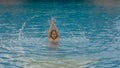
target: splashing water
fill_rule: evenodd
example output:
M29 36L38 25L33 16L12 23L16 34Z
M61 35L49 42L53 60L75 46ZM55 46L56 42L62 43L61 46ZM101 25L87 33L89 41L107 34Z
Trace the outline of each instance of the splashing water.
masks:
M23 32L22 32L24 29L27 23L28 22L36 17L38 17L38 15L36 15L32 16L32 17L27 19L23 24L21 28L19 29L19 33L18 40L22 40L21 39L23 36Z
M119 6L106 9L107 5L106 7L98 5L90 4L86 4L67 3L63 4L63 3L51 3L33 3L31 4L24 4L8 6L0 6L1 15L0 16L0 68L33 68L37 67L46 68L57 68L55 67L62 68L79 68L77 67L84 68L98 68L96 67L104 68L108 67L109 68L119 68L120 48L119 44L120 44L120 27L119 23L120 19L119 11L118 11L120 8L118 8ZM49 28L49 26L48 22L52 15L56 17L56 24L58 27L60 34L60 45L54 48L51 48L47 38L48 33L47 32ZM110 9L114 9L114 14L113 11L113 10Z

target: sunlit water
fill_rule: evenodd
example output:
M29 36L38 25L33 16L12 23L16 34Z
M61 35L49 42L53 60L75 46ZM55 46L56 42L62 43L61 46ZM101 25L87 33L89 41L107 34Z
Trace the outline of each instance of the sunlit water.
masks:
M120 68L120 7L119 5L109 6L92 4L80 3L35 3L31 4L5 5L0 5L0 68ZM48 37L48 30L50 25L51 19L51 17L55 17L55 22L58 27L60 34L60 42L58 46L52 46L49 44Z

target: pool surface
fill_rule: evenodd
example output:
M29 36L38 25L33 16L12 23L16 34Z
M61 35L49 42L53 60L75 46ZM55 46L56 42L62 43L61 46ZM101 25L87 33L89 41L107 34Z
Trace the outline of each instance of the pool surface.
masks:
M94 2L90 3L82 2L51 2L35 2L31 3L9 4L8 5L4 4L0 4L0 68L120 68L120 4L119 6L120 1L116 2L115 2L108 4L102 4ZM50 45L48 39L48 32L52 17L56 18L55 19L55 22L58 27L60 34L60 40L59 45Z

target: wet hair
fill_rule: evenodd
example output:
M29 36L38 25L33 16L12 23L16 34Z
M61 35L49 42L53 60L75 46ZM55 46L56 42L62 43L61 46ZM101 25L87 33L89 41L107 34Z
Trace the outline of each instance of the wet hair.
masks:
M52 30L50 33L50 37L54 40L58 37L58 34L56 30ZM56 36L55 38L52 37L52 33L55 32Z

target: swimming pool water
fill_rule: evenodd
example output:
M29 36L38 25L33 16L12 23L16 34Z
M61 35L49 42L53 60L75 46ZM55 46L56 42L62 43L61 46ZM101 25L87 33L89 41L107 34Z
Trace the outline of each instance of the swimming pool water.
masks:
M76 3L72 2L68 3L62 3L56 2L52 3L46 2L42 2L44 3L33 3L23 4L5 5L1 4L0 7L0 68L120 68L120 5L116 4L112 6L99 5L91 3L90 4L84 3ZM60 41L59 45L55 46L53 45L54 46L49 45L48 36L48 32L51 20L51 17L55 17L55 22L58 27L60 34Z

